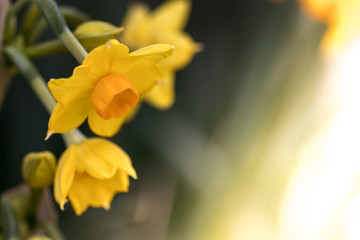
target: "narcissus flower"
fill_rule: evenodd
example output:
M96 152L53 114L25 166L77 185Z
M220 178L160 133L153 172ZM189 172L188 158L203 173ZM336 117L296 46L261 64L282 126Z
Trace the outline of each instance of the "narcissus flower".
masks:
M113 143L107 140L99 138L90 138L79 143L73 144L64 152L60 158L57 169L55 174L54 189L55 200L59 203L62 210L68 198L70 201L75 212L79 215L83 213L89 206L94 207L103 207L108 210L112 199L117 192L127 192L129 187L129 175L136 179L136 173L132 166L130 158L123 150Z
M124 19L123 25L125 30L121 36L121 40L127 44L132 48L137 48L152 44L161 42L170 44L175 46L173 55L167 59L159 63L163 78L144 98L147 102L156 107L162 109L166 109L172 106L175 100L174 87L175 72L185 67L192 59L195 53L200 50L200 45L194 42L192 38L186 33L183 30L187 22L191 7L190 1L184 0L179 0L175 1L167 1L152 12L145 4L135 4L130 6Z
M299 0L299 1L304 9L304 11L317 20L327 23L329 25L325 36L322 42L322 47L325 53L336 53L343 46L347 44L356 39L360 38L360 17L359 13L360 9L360 1L356 0Z
M116 40L109 40L106 44L99 46L89 53L81 65L75 68L72 77L65 79L53 79L49 81L48 86L57 103L50 118L48 126L48 136L54 133L64 133L76 128L87 118L91 130L98 135L103 136L112 136L118 131L128 111L136 106L140 97L147 93L162 77L157 65L159 61L171 55L173 50L173 46L166 44L156 44L146 47L140 49L130 53L128 47L120 43Z

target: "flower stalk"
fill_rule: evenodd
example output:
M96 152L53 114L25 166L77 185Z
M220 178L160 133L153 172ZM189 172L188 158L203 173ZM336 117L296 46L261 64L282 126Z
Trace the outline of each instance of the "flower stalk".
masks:
M83 47L79 41L67 27L66 27L64 31L59 35L58 36L60 39L65 45L71 53L76 59L79 63L82 63L88 53L87 52Z
M36 220L36 216L39 205L43 191L43 189L42 188L38 189L30 188L31 189L30 192L29 202L27 210L27 216L30 221L30 224L35 225Z
M17 68L20 73L22 74L34 91L50 115L56 104L56 102L49 91L44 80L36 68L27 56L21 51L14 47L8 46L3 49L5 53L12 62Z
M1 221L4 227L4 234L6 239L13 240L19 240L20 238L19 229L15 215L13 210L11 207L10 203L6 197L2 196L0 200L0 204L1 209L0 214L1 212Z
M40 222L41 227L42 227L51 238L53 240L65 240L65 238L59 230L57 226L49 222L47 222L43 221L45 222Z
M56 102L48 89L44 79L42 78L40 74L36 68L27 56L21 51L14 47L8 46L3 50L27 81L34 91L48 112L50 114L51 114L56 104ZM86 139L86 137L79 130L75 129L71 131L63 134L62 136L67 146L70 146L71 144L78 143ZM47 140L51 135L51 133L46 136Z
M87 55L86 51L81 44L72 33L69 29L60 11L60 10L55 1L51 0L31 0L38 5L44 17L52 30L59 38L73 55L77 60L80 64L84 60Z

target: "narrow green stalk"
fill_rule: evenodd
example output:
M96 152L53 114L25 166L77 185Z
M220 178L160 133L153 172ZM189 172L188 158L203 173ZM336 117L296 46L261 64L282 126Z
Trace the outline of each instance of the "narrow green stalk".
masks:
M73 35L71 31L66 27L64 31L59 36L60 40L62 40L65 45L72 54L77 60L80 64L81 64L87 55L88 54L86 50L83 47L77 38Z
M46 85L46 83L28 57L22 52L14 47L8 46L3 50L19 71L25 78L32 88L37 95L40 100L49 113L51 114L56 104L56 103ZM62 134L63 139L67 146L70 146L71 144L78 143L86 139L86 137L77 129L76 129L69 132Z
M51 114L56 104L56 102L49 91L47 87L46 83L42 77L41 76L37 76L36 78L29 80L28 81L34 91L37 95L40 100L48 112L50 114Z
M25 35L25 39L30 32L31 34L31 31L38 17L40 12L39 9L36 4L32 3L33 4L30 4L24 17L21 29L22 34Z
M82 132L77 129L74 129L74 130L62 134L62 137L67 147L68 145L68 147L72 144L80 143L81 142L85 140L86 140L86 136L81 133Z
M67 23L71 26L75 28L76 27L80 24L88 20L89 20L90 17L83 12L75 8L69 7L60 7L59 9L61 14ZM47 23L44 18L40 18L36 23L31 29L31 30L27 35L27 43L31 43L36 42L41 35L46 29L48 27Z
M19 230L16 218L14 213L8 200L5 196L2 196L0 201L1 211L1 219L2 221L5 238L5 239L12 240L19 240L20 238Z
M60 11L58 6L54 0L31 0L38 5L44 17L48 23L53 32L57 35L64 44L77 60L80 64L88 54L81 44L72 33L69 29Z
M27 211L27 215L28 217L32 223L33 224L35 224L36 215L39 205L40 201L43 191L43 189L35 189L31 188L30 194L29 203Z
M43 221L45 222L40 222L40 225L46 232L51 238L53 240L65 240L65 238L56 225L53 224L49 222L47 222Z
M63 43L58 39L54 39L52 40L46 41L38 44L29 46L24 49L25 54L30 58L34 58L62 52L64 52L67 50L66 49Z
M30 44L37 41L38 39L47 28L47 24L45 20L43 19L39 19L33 27L31 32L29 32L27 42Z
M29 0L17 0L11 7L8 12L6 17L7 19L14 15L15 14L29 2L31 1Z
M48 23L53 32L57 35L59 35L64 31L66 27L66 23L64 19L59 10L58 6L54 0L30 0L33 2L39 7L45 19Z
M49 91L45 82L36 68L27 56L22 52L14 47L8 46L4 48L4 52L6 53L9 58L28 82L50 115L56 104L56 102Z

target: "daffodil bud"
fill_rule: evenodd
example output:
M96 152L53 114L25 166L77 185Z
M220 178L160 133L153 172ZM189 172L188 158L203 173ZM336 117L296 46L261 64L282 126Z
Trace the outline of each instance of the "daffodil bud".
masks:
M75 29L74 34L79 40L87 51L90 51L96 47L101 45L111 39L116 39L123 29L115 26L109 23L102 21L88 21L81 24Z
M45 152L33 153L35 152L29 153L23 158L22 167L22 175L25 182L29 184L33 189L40 188L44 188L50 186L53 182L56 165L56 158L52 153L48 151L43 151Z

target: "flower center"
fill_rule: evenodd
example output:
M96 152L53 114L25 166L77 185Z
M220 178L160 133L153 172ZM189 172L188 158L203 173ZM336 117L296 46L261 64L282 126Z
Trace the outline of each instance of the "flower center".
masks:
M139 95L137 90L133 84L129 80L123 76L119 74L109 74L98 81L92 91L91 95L91 99L92 105L100 117L106 120L113 118L119 118L125 114L128 110L136 106L139 99Z

